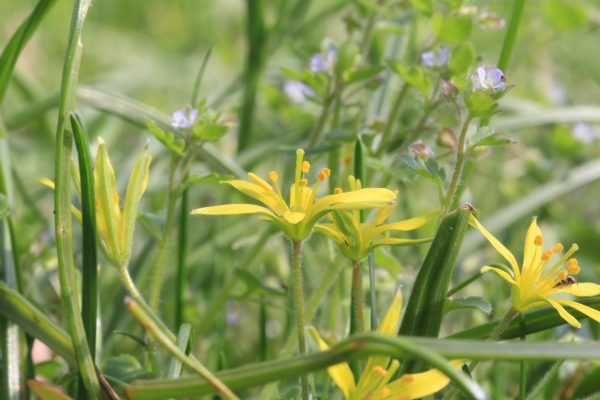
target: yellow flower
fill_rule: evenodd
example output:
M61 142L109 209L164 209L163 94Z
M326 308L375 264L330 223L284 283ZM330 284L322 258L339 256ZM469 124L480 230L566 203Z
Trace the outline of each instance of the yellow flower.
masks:
M310 169L310 162L303 160L304 152L301 148L296 151L296 163L295 178L290 190L289 205L285 200L278 182L278 174L272 170L269 174L270 183L252 173L247 174L252 182L241 180L224 181L241 192L263 204L264 206L252 204L229 204L194 209L191 214L210 215L263 214L268 219L279 225L286 235L296 242L306 239L312 232L314 226L322 216L332 211L339 210L373 208L392 205L397 195L388 189L380 188L363 189L351 192L328 195L317 200L316 195L320 183L329 177L331 171L327 168L322 169L317 175L317 181L313 187L308 187L308 181L306 177Z
M379 237L383 234L394 231L407 231L419 228L437 215L437 211L420 216L392 223L384 223L394 210L394 206L379 208L373 220L365 223L360 223L360 212L356 210L348 212L336 212L329 215L331 223L320 223L315 226L315 230L326 235L335 242L344 256L353 261L359 261L365 258L371 250L382 245L410 245L430 242L433 238L409 239L405 238ZM361 190L361 181L350 176L349 180L351 191ZM342 193L341 189L336 188L336 192Z
M476 218L471 216L470 223L481 232L497 251L507 260L511 267L512 274L496 267L486 266L482 268L482 272L489 271L495 272L514 287L512 300L513 308L518 311L524 311L534 309L549 304L555 308L563 319L576 328L580 328L581 324L562 306L571 307L600 323L600 312L575 301L553 296L563 294L568 294L579 297L595 296L600 294L600 285L593 283L577 283L572 276L577 274L580 270L577 260L569 257L579 249L574 243L567 252L563 254L563 245L559 243L555 244L552 249L543 250L543 237L535 217L532 221L525 238L523 262L521 268L517 263L515 257L505 246L480 224ZM550 262L555 255L560 258L556 261Z
M449 378L435 368L421 373L405 374L399 378L391 381L400 366L399 362L384 355L369 356L362 374L357 384L348 364L342 363L329 367L327 370L332 379L344 394L345 399L360 400L395 400L399 399L406 400L421 398L434 393L444 388L449 382ZM398 291L377 330L381 334L395 337L402 307L402 299L399 291ZM317 342L321 350L326 350L330 347L320 337L313 327L311 333ZM453 361L452 364L458 367L465 363L461 361Z

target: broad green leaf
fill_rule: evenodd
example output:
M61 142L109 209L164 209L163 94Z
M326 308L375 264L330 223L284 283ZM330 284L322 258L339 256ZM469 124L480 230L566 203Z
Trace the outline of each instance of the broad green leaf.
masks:
M449 62L449 67L450 71L453 76L458 76L463 74L470 70L475 61L476 56L473 47L469 44L462 44L452 49L451 56Z
M475 91L470 93L466 97L466 105L469 111L473 116L478 117L484 117L489 116L495 111L496 104L490 95L484 92L480 91Z
M163 130L159 127L152 121L147 121L146 124L149 130L157 140L158 140L170 150L174 153L180 156L183 155L185 148L185 141L180 138L176 138L173 132Z
M418 11L428 16L432 16L434 9L434 4L433 0L411 0L410 2L413 7Z
M455 15L443 15L439 13L433 16L432 23L433 29L437 39L443 43L458 43L466 41L471 36L473 24L469 16Z

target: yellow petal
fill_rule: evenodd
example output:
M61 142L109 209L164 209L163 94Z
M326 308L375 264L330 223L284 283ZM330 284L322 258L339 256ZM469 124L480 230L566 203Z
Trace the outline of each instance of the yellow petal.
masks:
M424 225L428 222L434 217L440 213L437 210L436 211L426 214L412 218L388 224L383 225L375 229L378 233L390 230L405 231L413 230L418 228Z
M561 317L567 322L571 325L576 328L581 328L581 325L569 312L564 309L561 304L559 304L557 300L550 299L546 299L558 312Z
M397 195L390 190L382 188L368 188L358 190L325 196L315 202L310 212L310 220L319 219L325 212L334 210L355 209L374 208L387 206L393 203Z
M379 225L383 223L391 214L395 208L395 206L390 206L388 207L384 207L379 209L376 216L374 220L374 225Z
M535 256L537 247L534 243L536 237L540 236L541 238L542 234L540 229L537 224L537 219L534 217L529 227L525 238L523 264L522 263L523 274L526 275L525 270L529 268L533 267L535 261Z
M249 171L248 176L254 183L258 185L265 190L270 191L274 190L273 189L271 185L263 179L257 175Z
M388 336L395 336L397 331L401 313L402 307L402 298L401 294L398 289L394 295L393 301L386 312L384 317L380 323L377 330L381 333Z
M505 271L495 267L489 266L485 266L481 268L481 272L484 273L488 271L492 271L494 272L510 283L516 286L518 286L514 279Z
M519 267L514 256L505 246L480 224L478 220L472 215L470 217L469 223L481 232L492 245L509 263L513 269L513 273L516 279L520 279L520 274Z
M222 182L231 185L232 187L250 197L262 203L278 214L282 214L287 208L287 206L281 197L273 191L269 191L256 184L242 180L230 180Z
M386 387L389 391L388 395L383 399L397 399L402 398L415 399L427 396L435 393L447 386L450 380L446 375L436 369L432 369L421 373L411 374L405 374L398 379L388 384ZM461 361L456 361L451 363L457 368L464 363Z
M594 309L588 306L582 304L575 301L564 299L555 299L553 300L559 303L568 306L582 313L595 321L600 323L600 311Z
M567 287L557 288L557 291L567 293L579 297L589 297L593 296L600 295L600 285L594 283L585 282L581 283L576 283Z
M374 246L387 245L397 245L401 246L406 245L413 245L431 242L433 239L433 237L417 239L413 239L397 238L387 237L389 238L384 238L377 240L373 241Z
M283 219L291 224L296 224L300 222L304 219L306 215L304 212L287 211L283 213Z
M335 243L340 244L344 243L344 237L342 233L336 228L334 224L315 224L315 230L324 234L334 241Z
M266 214L270 216L275 217L275 216L271 211L264 207L256 205L250 204L228 204L226 205L222 205L206 207L194 209L191 213L195 215L225 215L250 214L261 213Z
M342 391L346 399L350 399L354 393L356 386L353 374L348 364L344 363L340 363L333 366L328 367L327 370L332 379ZM326 342L322 340L315 328L311 328L310 332L322 351L330 349Z

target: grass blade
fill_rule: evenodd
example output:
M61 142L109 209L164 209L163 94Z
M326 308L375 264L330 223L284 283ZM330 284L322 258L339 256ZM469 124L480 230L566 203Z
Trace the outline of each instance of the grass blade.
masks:
M77 151L81 186L82 226L83 245L82 260L82 318L88 342L92 360L95 360L98 300L98 268L97 263L95 198L91 159L85 130L81 119L76 113L70 113L70 119Z
M514 0L513 8L505 38L504 39L500 57L498 63L498 68L506 72L516 42L518 30L521 21L526 0Z
M186 354L189 353L185 350L188 348L191 338L191 334L192 326L186 323L187 324L183 324L179 330L177 337L176 344L180 351ZM174 357L170 361L167 374L167 378L179 378L181 374L182 369L182 365L181 361Z
M75 96L82 51L82 29L88 10L91 5L91 0L76 0L74 4L69 37L62 78L56 138L55 159L56 166L55 189L55 229L61 298L76 356L81 376L90 399L102 399L102 394L89 348L79 306L79 295L75 278L75 271L72 236L70 170L73 136L65 128L66 120L75 107Z
M56 0L40 0L32 12L13 34L0 57L0 104L1 104L9 85L14 69L16 63L21 52L33 34Z

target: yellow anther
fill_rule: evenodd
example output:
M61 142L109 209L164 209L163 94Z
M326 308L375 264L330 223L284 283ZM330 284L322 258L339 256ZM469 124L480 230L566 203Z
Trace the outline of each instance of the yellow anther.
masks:
M118 193L115 192L113 196L113 202L115 205L119 205L120 199Z
M307 161L303 161L302 163L302 167L301 169L304 174L308 173L310 169L310 163Z
M343 189L339 187L336 187L334 190L334 194L339 194L343 193Z
M352 156L348 156L343 159L343 164L347 166L349 166L351 165L353 161L353 157Z
M572 275L575 275L579 273L580 272L580 268L578 264L578 261L574 258L572 258L567 261L566 265L569 271Z
M564 249L564 247L562 243L556 243L553 250L555 254L556 253L559 253L563 251Z
M355 188L355 190L359 190L363 187L362 186L360 179L356 179Z
M544 251L542 255L542 260L545 261L549 260L553 255L554 254L552 250L548 249Z
M306 187L308 183L307 179L300 179L299 182L299 186L304 187L305 185Z
M568 272L565 270L560 270L558 274L558 280L562 281L568 277Z
M277 182L279 177L278 176L277 172L273 171L271 171L268 173L268 177L269 179L272 183L276 183Z
M384 398L390 395L391 391L389 388L385 387L380 391L380 397L383 398Z
M387 373L387 371L382 367L378 365L373 368L373 372L378 375L382 377L385 377Z
M399 381L402 383L409 383L413 381L414 379L414 377L408 374L405 374L399 378Z
M319 172L318 176L318 180L321 181L323 181L327 179L330 176L331 172L328 168L324 168Z
M541 235L537 235L539 236L536 236L534 240L534 244L537 246L541 246L543 243L543 237Z

